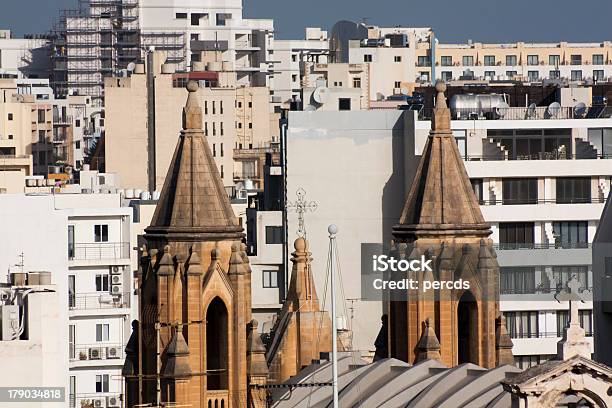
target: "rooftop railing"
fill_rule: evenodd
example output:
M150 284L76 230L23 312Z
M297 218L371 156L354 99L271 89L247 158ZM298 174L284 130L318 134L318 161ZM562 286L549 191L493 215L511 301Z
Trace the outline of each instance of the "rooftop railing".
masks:
M550 109L545 106L539 106L537 107L514 107L490 109L472 108L456 108L451 110L453 120L544 120L567 119L591 119L612 118L612 107L608 106L594 106L585 108L585 110L577 111L572 107L561 107L554 109ZM433 113L433 108L424 108L419 111L419 120L430 120Z
M479 200L480 205L523 205L546 204L598 204L605 203L606 199L602 197L561 197L563 198L549 199L527 199L521 198L509 199Z

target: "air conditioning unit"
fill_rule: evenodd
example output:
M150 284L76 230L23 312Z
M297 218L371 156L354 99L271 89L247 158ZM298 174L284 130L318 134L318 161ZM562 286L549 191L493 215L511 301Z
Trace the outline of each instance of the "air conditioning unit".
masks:
M120 295L123 293L122 288L122 284L112 284L111 287L111 294L114 295Z
M106 399L104 398L92 398L91 402L90 406L91 405L95 408L106 408Z
M116 266L111 266L110 269L111 274L119 274L123 272L123 267L118 266L114 265Z
M121 285L122 283L122 279L123 279L122 275L112 275L111 278L111 284L114 285Z
M116 408L120 407L120 401L118 396L110 396L106 397L106 407L109 408Z
M120 347L107 347L106 350L106 358L109 359L117 359L121 357L121 351Z
M89 358L90 360L94 360L101 359L102 355L102 348L100 347L92 347L88 349Z

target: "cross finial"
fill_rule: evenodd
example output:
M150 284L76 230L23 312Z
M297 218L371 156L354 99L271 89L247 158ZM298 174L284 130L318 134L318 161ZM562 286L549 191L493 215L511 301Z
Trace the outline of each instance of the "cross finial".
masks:
M314 201L308 201L305 199L306 191L301 187L296 191L297 199L295 202L288 202L287 208L295 211L298 215L298 228L296 232L299 237L306 237L306 232L304 214L307 212L312 212L316 211L318 207L318 203Z

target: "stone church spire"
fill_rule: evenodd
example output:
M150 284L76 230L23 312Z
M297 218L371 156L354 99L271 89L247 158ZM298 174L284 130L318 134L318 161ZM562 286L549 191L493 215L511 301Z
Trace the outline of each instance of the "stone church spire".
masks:
M436 85L437 97L432 122L432 128L425 147L411 188L398 224L394 228L394 235L411 241L419 237L455 235L487 237L491 232L489 224L485 222L476 199L450 126L451 111L446 105L444 93L447 85L439 81Z
M499 268L492 245L490 225L484 220L451 129L451 112L446 103L444 83L438 82L436 86L437 96L429 135L398 224L393 227L395 257L402 259L414 259L424 256L431 261L433 271L407 276L420 282L434 279L442 281L466 281L469 287L443 288L427 293L417 290L408 290L403 298L389 297L385 305L389 320L388 339L390 356L412 363L429 358L439 358L442 363L451 366L469 362L490 368L512 359L507 338L502 331L496 334L496 319L499 314Z

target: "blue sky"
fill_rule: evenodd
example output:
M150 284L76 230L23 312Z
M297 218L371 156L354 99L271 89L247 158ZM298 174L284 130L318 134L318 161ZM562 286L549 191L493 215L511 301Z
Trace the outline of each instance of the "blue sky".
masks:
M302 38L306 25L330 28L334 22L343 19L358 21L366 18L370 23L385 26L433 27L442 42L463 42L470 38L476 41L496 42L525 41L595 41L612 40L612 0L514 0L510 1L492 0L281 0L244 0L244 17L274 19L278 38ZM9 28L17 34L45 32L51 27L53 19L57 17L59 9L75 5L78 0L0 0L0 28Z

